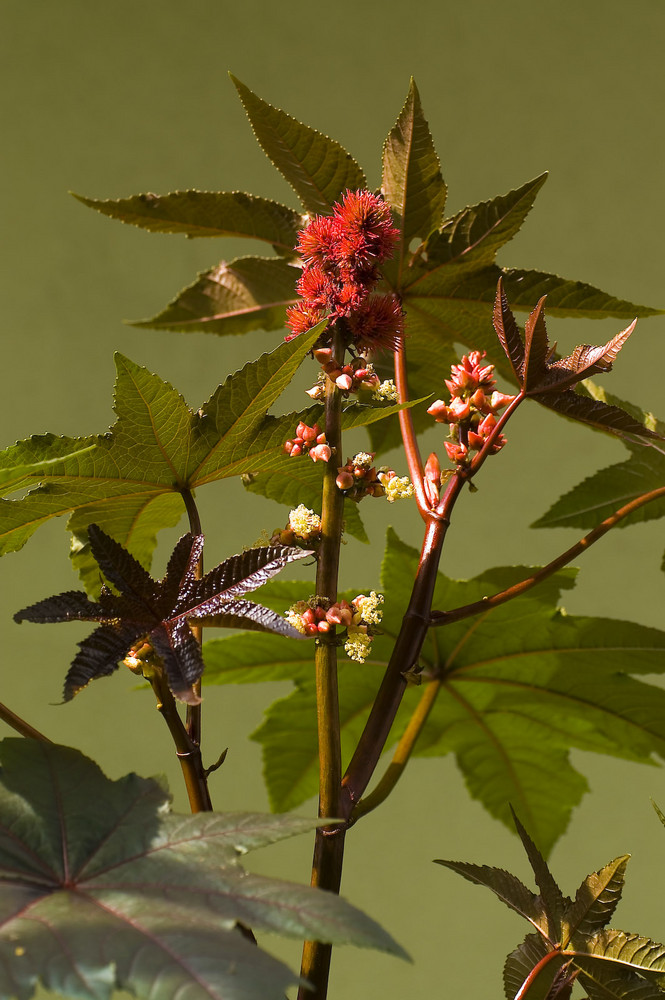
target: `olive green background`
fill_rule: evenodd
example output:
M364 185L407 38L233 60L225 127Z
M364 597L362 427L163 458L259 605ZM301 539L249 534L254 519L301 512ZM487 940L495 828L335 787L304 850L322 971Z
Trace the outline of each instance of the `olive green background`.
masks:
M665 307L662 252L665 77L662 71L665 7L661 0L563 0L545 5L525 0L441 0L354 2L163 0L0 0L1 225L0 310L3 332L2 443L45 431L75 435L105 430L111 422L112 352L119 350L170 380L198 407L228 372L279 342L279 334L229 338L133 330L121 320L153 315L199 271L248 247L152 235L102 218L69 198L68 189L98 198L187 188L245 190L297 204L294 195L258 148L227 74L229 69L259 95L345 144L378 185L381 144L403 104L411 73L416 77L449 188L449 211L505 192L548 168L552 174L521 234L499 259L504 264L555 271L641 303ZM464 859L527 872L516 839L468 798L452 759L416 761L388 803L350 834L343 889L348 898L380 920L413 955L414 966L380 955L341 948L335 957L330 998L500 997L502 959L527 930L488 894L434 865L433 857ZM134 677L122 673L93 685L70 705L58 705L65 670L84 628L13 625L11 612L45 595L77 586L68 564L64 522L55 522L2 562L2 699L55 739L78 747L98 760L109 774L168 772L179 808L186 808L169 742L148 691L133 691ZM621 445L533 407L524 409L509 430L510 446L484 470L479 493L463 497L444 563L450 575L470 576L495 563L547 561L577 538L576 531L532 531L527 527L558 495L592 470L625 457ZM626 850L634 853L617 925L664 940L665 835L649 805L651 795L665 807L664 772L586 754L573 754L593 787L552 856L553 869L570 892L586 873ZM615 533L585 556L579 587L565 599L568 612L622 616L660 626L665 585L659 566L665 542L661 521ZM258 689L210 689L205 696L205 753L210 760L228 745L228 761L211 782L220 809L266 809L257 746L246 739L271 699L288 691L284 684ZM210 565L284 521L287 512L229 482L211 486L200 495ZM663 416L664 320L643 320L605 385ZM362 510L376 544L370 550L351 540L344 552L343 586L377 587L382 535L389 521L415 546L421 526L414 507L366 502ZM254 868L305 882L309 875L310 843L305 839L255 856ZM607 339L623 324L569 320L552 326L562 348ZM274 939L264 944L296 964L298 948ZM169 538L157 554L157 569L164 567ZM439 429L427 441L442 449Z

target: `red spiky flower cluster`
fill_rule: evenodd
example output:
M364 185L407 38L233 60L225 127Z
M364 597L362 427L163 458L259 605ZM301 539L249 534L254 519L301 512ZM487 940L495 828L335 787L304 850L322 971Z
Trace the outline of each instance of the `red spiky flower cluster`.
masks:
M300 233L296 247L304 263L303 271L296 288L302 300L287 310L287 324L292 332L286 339L290 339L309 329L327 315L333 320L345 318L354 343L360 351L385 348L395 350L403 331L403 320L400 302L394 294L372 294L379 279L379 265L391 257L399 238L399 231L393 226L389 208L383 199L367 190L348 191L342 200L334 205L331 216L315 216Z

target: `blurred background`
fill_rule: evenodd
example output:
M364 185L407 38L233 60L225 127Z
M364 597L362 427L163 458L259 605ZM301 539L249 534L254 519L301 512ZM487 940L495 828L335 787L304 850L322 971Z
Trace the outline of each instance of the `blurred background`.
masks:
M101 217L71 199L69 190L99 199L187 188L245 190L297 205L294 195L255 142L227 73L229 69L260 96L343 143L364 167L371 185L379 184L381 148L415 76L449 189L447 212L509 191L548 168L550 177L521 233L499 257L499 264L558 272L641 304L664 307L663 264L665 131L662 126L665 5L659 0L590 0L541 5L525 0L419 0L418 4L363 0L215 3L210 0L1 1L0 12L1 225L0 297L3 323L2 445L44 431L72 435L104 431L112 422L113 351L119 350L174 384L196 408L228 373L279 343L279 335L257 333L241 339L136 330L122 322L154 315L198 272L248 249L244 245L152 235ZM527 930L490 895L431 863L436 856L485 863L528 874L517 840L469 798L452 759L416 761L387 804L356 827L349 838L343 888L346 897L375 917L411 952L415 965L347 947L335 954L330 998L500 997L502 961ZM96 759L109 775L167 773L179 808L186 809L175 759L150 691L134 691L134 677L122 673L93 685L71 704L59 705L63 677L83 629L13 625L12 612L54 592L75 588L63 521L55 521L2 563L3 700L57 741L76 746ZM534 405L509 426L510 447L485 472L479 493L459 505L443 568L451 576L468 577L497 564L546 562L578 537L574 530L531 531L528 525L585 475L626 455L620 443L558 419ZM649 795L665 806L663 771L575 752L574 759L592 788L551 857L553 870L568 893L592 870L625 851L634 855L616 925L664 940L665 834L649 805ZM661 521L614 533L584 556L578 587L565 598L569 613L617 616L661 627L665 581L659 568L665 540ZM228 745L228 760L212 780L212 794L219 809L267 810L258 747L247 739L272 699L289 691L286 685L206 691L204 750L209 761ZM245 493L239 482L222 482L200 493L209 560L217 561L285 521L286 509ZM663 417L664 318L643 319L605 386ZM374 544L369 549L352 540L344 550L343 587L378 588L383 534L390 521L409 544L419 546L420 521L414 508L377 505L362 510ZM309 877L311 846L306 838L251 857L254 869L305 882ZM625 323L566 320L551 327L564 351L581 342L602 343ZM264 945L297 966L298 947L269 938ZM155 567L162 570L171 540L163 535ZM439 429L426 444L442 448ZM483 936L483 959L473 952Z

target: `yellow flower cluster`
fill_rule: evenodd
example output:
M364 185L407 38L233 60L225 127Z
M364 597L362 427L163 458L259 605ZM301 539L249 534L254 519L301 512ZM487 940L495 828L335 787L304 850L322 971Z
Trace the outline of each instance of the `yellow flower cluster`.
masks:
M349 658L363 664L370 651L372 641L372 637L365 632L355 629L351 626L348 631L348 635L344 647L346 653Z
M398 390L393 380L386 380L376 387L374 394L377 399L384 399L388 401L398 401Z
M378 478L385 490L386 499L391 503L398 499L407 498L414 496L414 489L408 477L399 477L394 475L390 478L386 473L378 472Z
M369 624L378 624L382 621L383 610L379 607L384 601L384 595L371 591L369 596L360 595L354 599L353 605L360 614L360 621Z
M313 534L318 533L321 527L321 519L314 511L302 504L290 511L289 518L289 526L296 535L306 539Z

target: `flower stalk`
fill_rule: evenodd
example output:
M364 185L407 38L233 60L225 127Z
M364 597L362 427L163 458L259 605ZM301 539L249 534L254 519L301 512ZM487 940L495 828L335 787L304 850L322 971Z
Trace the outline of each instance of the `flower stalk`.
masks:
M342 773L335 628L316 638L315 666L319 755L319 816L323 818L341 817L340 796ZM339 560L342 531L344 496L336 484L338 464L341 453L341 414L342 392L332 380L327 379L325 390L325 435L332 452L324 471L322 498L321 531L316 580L316 596L334 603L337 599ZM339 893L342 871L345 829L339 826L325 826L316 830L311 885ZM301 974L313 987L313 991L300 987L299 1000L323 1000L327 993L332 946L314 941L306 941L303 950ZM333 357L341 367L344 354L344 343L339 321L333 331Z

